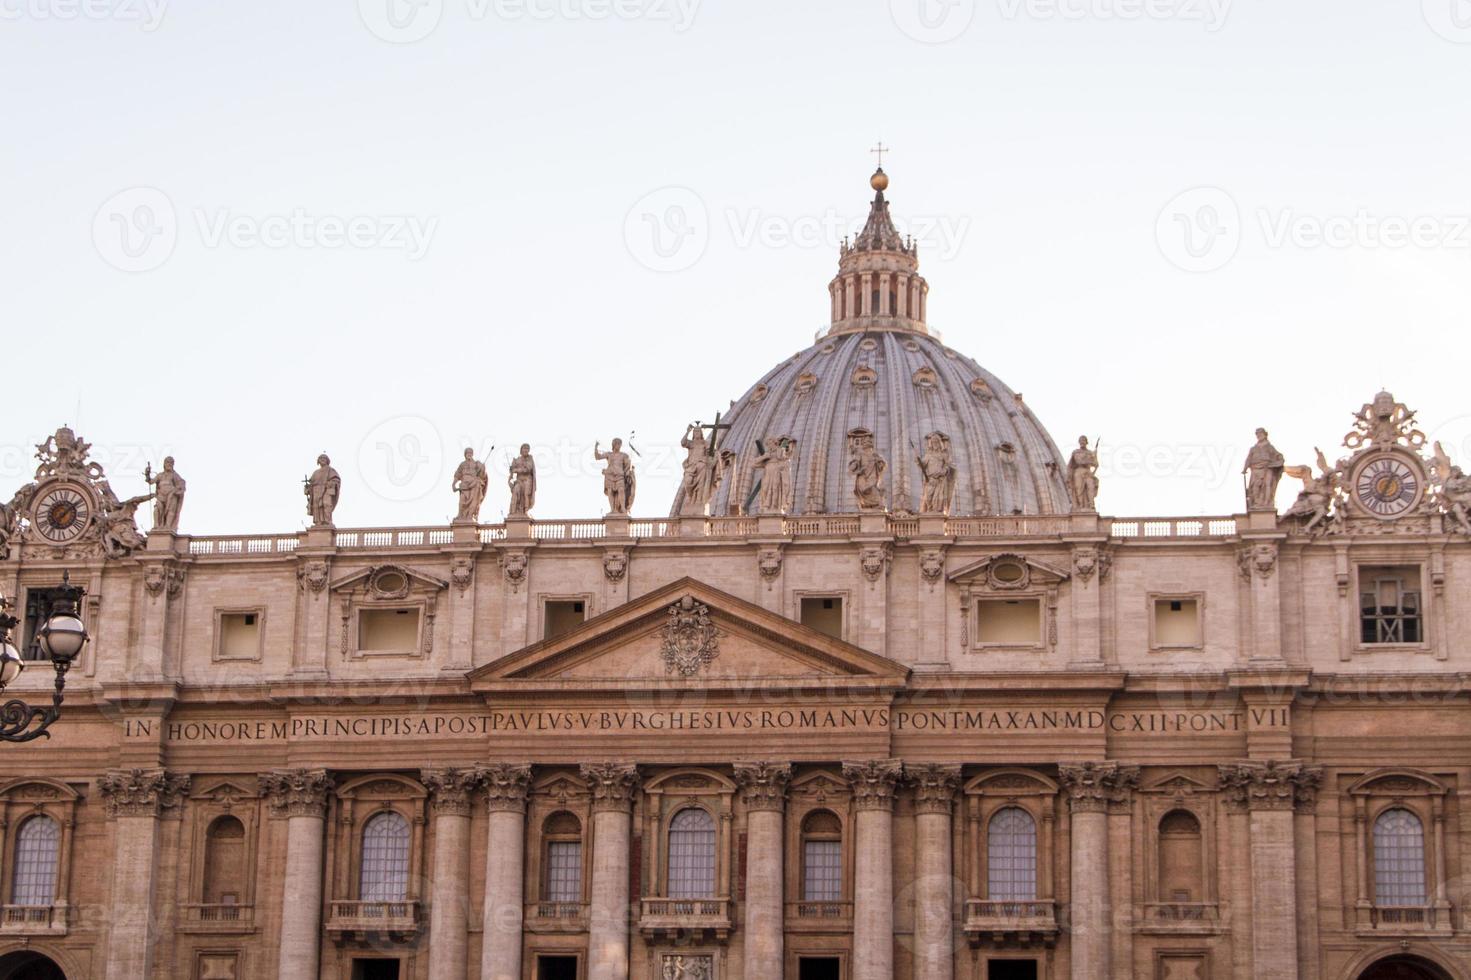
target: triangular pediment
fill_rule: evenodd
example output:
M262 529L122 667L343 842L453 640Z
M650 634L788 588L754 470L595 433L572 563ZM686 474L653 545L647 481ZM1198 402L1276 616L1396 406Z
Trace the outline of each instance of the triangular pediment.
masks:
M904 685L909 672L906 666L829 636L691 578L684 578L596 617L574 631L529 646L475 670L469 676L473 689L486 691L546 686L588 690L648 686L713 689L843 685L869 689Z

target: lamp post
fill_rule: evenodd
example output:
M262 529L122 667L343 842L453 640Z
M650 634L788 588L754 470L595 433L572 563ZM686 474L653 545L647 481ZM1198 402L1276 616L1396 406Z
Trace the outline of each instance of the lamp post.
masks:
M35 706L18 699L12 699L0 706L0 741L25 742L50 735L48 729L60 715L65 675L89 638L78 612L84 589L70 585L69 574L64 572L62 585L44 621L34 634L34 647L53 663L56 677L51 706ZM20 621L8 612L11 603L0 595L0 693L21 674L26 664L11 638L11 632Z

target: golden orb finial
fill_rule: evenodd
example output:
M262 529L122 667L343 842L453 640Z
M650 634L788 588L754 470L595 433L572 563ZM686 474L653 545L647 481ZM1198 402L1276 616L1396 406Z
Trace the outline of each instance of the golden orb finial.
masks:
M882 192L888 188L889 184L889 178L880 166L875 172L871 178L871 186L875 191Z

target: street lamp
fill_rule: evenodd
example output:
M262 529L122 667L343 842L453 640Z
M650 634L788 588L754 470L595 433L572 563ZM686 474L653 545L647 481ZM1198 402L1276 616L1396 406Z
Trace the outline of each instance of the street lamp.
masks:
M90 637L79 616L80 602L85 593L83 589L70 584L68 573L64 572L62 584L33 640L35 648L52 662L56 674L55 689L50 706L35 706L15 698L0 706L0 741L23 742L50 736L49 727L59 716L63 699L64 677ZM0 595L0 693L24 671L25 663L11 638L11 631L20 623L17 618L9 614L10 602Z

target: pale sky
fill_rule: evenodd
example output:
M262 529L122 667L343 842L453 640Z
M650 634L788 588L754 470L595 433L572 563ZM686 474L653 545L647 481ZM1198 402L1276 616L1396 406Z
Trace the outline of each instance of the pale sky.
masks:
M684 424L710 417L825 327L838 239L863 223L875 142L885 142L894 216L920 238L933 327L1020 392L1063 447L1082 433L1103 438L1101 511L1130 516L1224 514L1242 510L1240 464L1259 424L1293 463L1336 451L1354 410L1387 385L1460 462L1471 462L1471 316L1471 0L597 0L345 0L228 4L158 0L0 0L0 214L0 327L6 363L0 448L0 496L31 478L33 445L65 421L91 442L120 494L142 493L142 464L172 452L189 484L181 531L200 534L297 530L306 521L299 481L325 448L345 480L338 526L441 524L454 513L449 474L470 444L498 471L521 441L538 447L541 518L598 516L605 509L591 445L633 432L643 456L636 515L667 515ZM509 496L498 479L481 516L498 521Z

